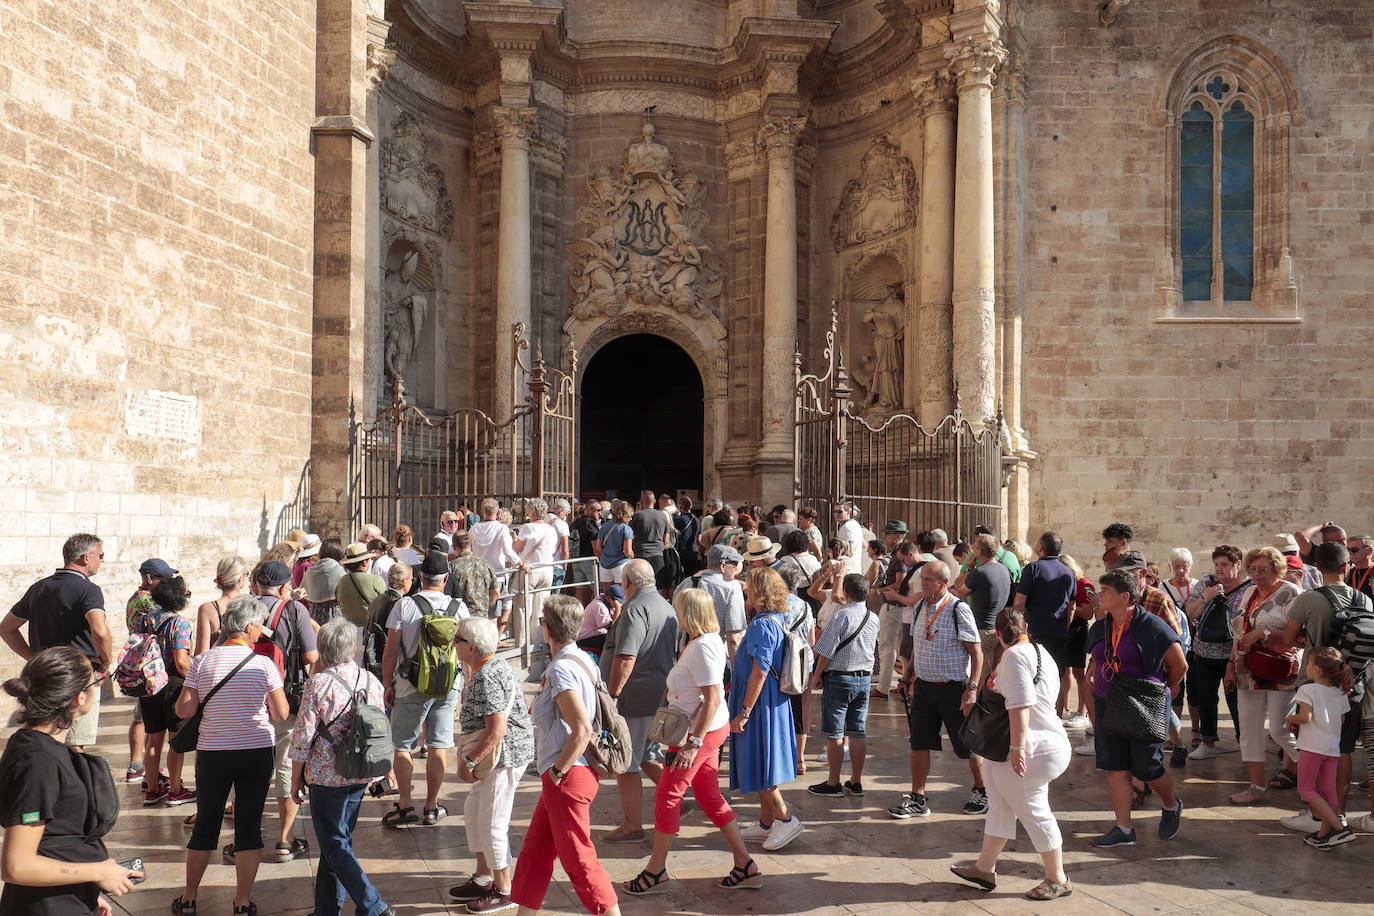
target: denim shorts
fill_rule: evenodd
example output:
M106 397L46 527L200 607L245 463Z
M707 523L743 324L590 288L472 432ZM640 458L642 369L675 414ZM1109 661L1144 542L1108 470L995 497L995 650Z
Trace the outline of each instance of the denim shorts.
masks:
M845 736L856 738L866 738L865 728L871 676L833 675L827 672L823 676L822 711L820 727L822 736L828 738L838 738Z
M454 747L454 716L461 690L456 687L445 698L430 697L417 692L403 697L397 697L391 712L391 724L393 747L398 750L411 751L419 740L422 724L425 728L426 746L430 748L441 749Z

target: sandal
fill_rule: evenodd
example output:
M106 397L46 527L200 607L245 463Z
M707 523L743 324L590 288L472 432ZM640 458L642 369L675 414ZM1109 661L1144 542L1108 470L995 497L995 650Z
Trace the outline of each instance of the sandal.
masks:
M258 909L255 903L251 901L243 906L234 905L233 912L236 916L239 914L244 914L244 916L256 916Z
M1147 797L1153 793L1148 785L1143 787L1132 786L1133 797L1131 804L1131 810L1135 811L1140 810L1143 806Z
M413 806L402 809L397 801L393 806L393 811L386 813L382 819L382 825L387 827L398 828L402 826L417 823L420 818L415 814Z
M1067 881L1063 883L1052 882L1047 879L1024 894L1029 899L1039 901L1049 901L1070 895L1074 891L1071 882Z
M196 900L184 901L180 895L171 903L171 912L175 914L197 914L196 904Z
M187 829L194 829L197 815L196 814L192 814L183 819L182 824Z
M985 891L993 891L996 886L996 872L988 873L982 872L974 866L951 866L950 871L959 878L976 886Z
M274 850L276 861L283 864L294 860L308 853L308 844L301 838L297 837L292 840L291 844L277 843Z
M1266 804L1268 800L1267 792L1265 788L1251 784L1244 790L1228 797L1229 803L1233 805L1242 806Z
M1287 790L1296 788L1297 784L1296 773L1287 768L1283 768L1274 775L1267 786L1271 789Z
M668 889L666 885L668 880L665 869L655 873L650 872L646 869L641 870L638 876L622 885L629 893L637 895L644 895L666 893Z
M757 889L761 887L761 875L754 860L750 859L744 866L734 866L726 877L719 882L719 886L729 889Z
M448 812L445 806L441 804L432 809L424 809L423 825L428 826L436 825L440 821L447 817Z
M222 850L222 855L226 864L235 864L236 849L233 843L228 843Z

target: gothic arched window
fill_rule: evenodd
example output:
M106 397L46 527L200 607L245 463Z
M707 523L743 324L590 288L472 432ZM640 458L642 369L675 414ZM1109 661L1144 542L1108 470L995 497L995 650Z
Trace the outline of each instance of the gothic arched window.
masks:
M1290 76L1271 53L1247 39L1231 36L1210 42L1179 66L1168 88L1165 109L1170 198L1166 240L1166 275L1159 291L1161 319L1183 319L1290 320L1296 317L1297 289L1287 231L1289 135L1296 95Z

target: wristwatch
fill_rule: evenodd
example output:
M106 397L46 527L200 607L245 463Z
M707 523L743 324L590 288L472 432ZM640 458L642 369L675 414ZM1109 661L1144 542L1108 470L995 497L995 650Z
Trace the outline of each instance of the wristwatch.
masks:
M463 764L470 770L475 770L478 766L477 762L472 760L465 754L462 759Z
M553 781L556 785L561 784L561 782L566 775L565 771L560 771L556 765L550 768L550 771L553 775Z
M701 748L704 742L702 738L692 734L688 734L685 740L686 745L695 748Z

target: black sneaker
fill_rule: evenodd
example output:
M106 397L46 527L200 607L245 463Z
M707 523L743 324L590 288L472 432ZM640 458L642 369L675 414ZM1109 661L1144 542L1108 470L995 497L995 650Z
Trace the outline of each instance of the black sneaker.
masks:
M898 819L907 819L913 817L924 817L931 813L924 794L920 795L909 793L903 793L899 803L888 808L889 815Z
M824 781L813 785L808 788L808 793L823 797L840 798L844 797L845 792L843 787L839 785L832 785Z
M1176 806L1172 809L1165 808L1161 810L1161 817L1158 831L1160 839L1169 840L1175 838L1181 829L1181 815L1183 808L1181 798L1176 798Z
M1171 753L1169 765L1172 768L1184 768L1186 764L1188 750L1182 746L1175 746Z
M855 797L864 797L864 790L861 782L846 780L842 785L842 789L849 794Z
M962 809L963 813L970 815L982 815L987 813L988 809L988 800L986 789L982 787L974 787L971 792L970 798L965 804Z
M1304 837L1305 842L1314 848L1321 850L1328 850L1355 840L1355 835L1347 826L1332 832L1323 837L1314 832Z

